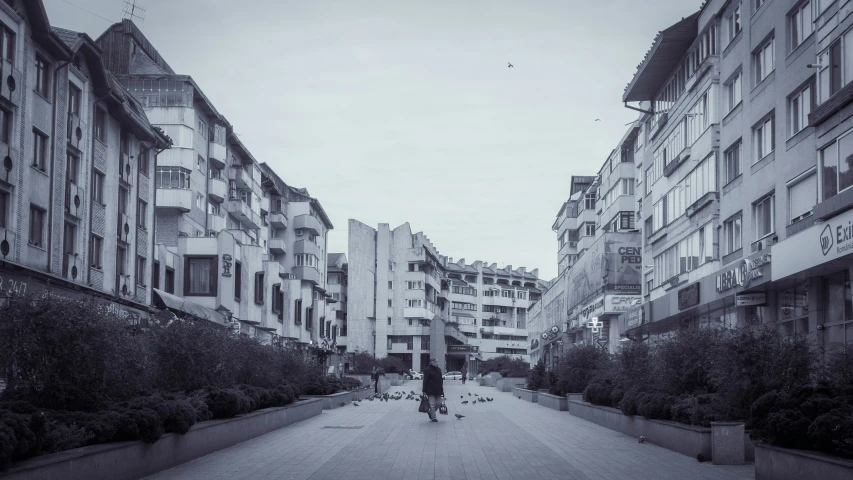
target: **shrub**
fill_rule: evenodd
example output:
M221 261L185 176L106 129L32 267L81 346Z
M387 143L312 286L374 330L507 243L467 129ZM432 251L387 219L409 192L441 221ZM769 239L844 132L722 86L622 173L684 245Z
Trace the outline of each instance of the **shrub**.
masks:
M530 369L529 363L509 355L502 355L484 361L479 363L479 373L484 374L492 372L500 373L502 377L527 377Z
M610 378L603 375L599 375L591 380L588 386L583 391L583 399L587 402L597 405L608 406L613 406L611 399L611 395L615 386Z
M601 370L607 367L607 355L600 349L590 346L585 347L573 348L568 351L555 368L555 382L550 385L550 393L563 396L569 393L575 393L584 392L591 381Z
M815 449L848 458L853 458L853 406L846 405L843 407L831 410L818 416L808 427L808 437Z
M796 409L784 409L777 411L771 412L767 418L766 434L769 441L774 444L784 447L795 448L809 448L808 431L811 421L800 411Z
M535 391L541 389L548 388L549 384L544 362L540 360L533 369L531 369L527 377L526 389Z
M618 404L618 406L624 415L632 416L637 414L638 412L637 408L638 404L638 392L636 387L634 387L625 392Z
M230 418L249 411L250 407L250 401L244 393L236 389L227 389L209 388L207 392L207 397L206 402L213 419L217 419Z
M671 410L673 407L674 399L670 395L658 392L653 393L644 393L637 396L637 404L636 408L637 414L650 419L668 420L672 417Z
M389 355L379 360L378 366L387 373L404 373L408 371L402 359L398 357Z
M373 367L379 367L379 363L377 359L373 357L373 355L367 352L357 351L349 355L349 369L351 374L371 374Z

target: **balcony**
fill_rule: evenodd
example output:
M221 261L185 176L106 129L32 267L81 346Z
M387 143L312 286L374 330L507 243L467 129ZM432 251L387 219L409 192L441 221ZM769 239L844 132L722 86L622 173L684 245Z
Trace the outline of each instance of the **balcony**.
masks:
M212 231L218 233L226 229L226 216L219 214L207 214L208 221L207 222L207 227L208 231Z
M222 164L225 164L227 159L227 154L226 147L214 141L209 141L209 159L213 160Z
M309 230L312 234L316 235L320 235L323 229L322 225L319 219L311 215L303 214L304 215L299 215L294 218L292 227L295 229L302 229Z
M268 241L268 247L270 251L275 254L286 254L286 244L284 239L280 238L270 238Z
M255 213L248 204L239 199L229 199L226 204L226 209L236 218L248 228L260 228L261 222L259 214Z
M429 309L422 307L404 307L404 318L433 319L434 315Z
M250 172L245 169L241 168L236 168L232 167L229 174L229 179L235 181L237 188L246 189L252 189L253 183Z
M315 243L309 240L301 239L303 240L298 240L294 243L293 252L295 254L312 254L318 258L322 258L319 246Z
M464 344L468 344L468 339L459 329L455 324L445 324L445 333L444 331L446 337L451 337Z
M170 189L158 188L156 194L156 207L159 209L176 209L182 212L187 212L191 210L193 201L192 195L192 191L188 189Z
M319 272L316 267L306 266L294 266L292 269L292 273L298 278L304 281L307 281L317 285L321 284L321 277Z
M267 220L272 227L277 228L287 228L287 218L282 212L274 211L267 214Z
M208 195L213 201L221 203L228 197L228 191L227 182L221 179L213 178L208 178Z
M16 185L17 181L17 171L19 164L19 156L17 151L6 144L0 142L0 158L2 158L2 169L0 169L0 181L8 185Z

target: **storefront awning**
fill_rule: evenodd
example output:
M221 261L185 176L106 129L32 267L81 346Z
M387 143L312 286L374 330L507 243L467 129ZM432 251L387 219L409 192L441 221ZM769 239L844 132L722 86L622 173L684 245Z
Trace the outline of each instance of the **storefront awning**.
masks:
M165 292L158 289L153 289L154 294L154 303L155 307L165 308L182 312L191 315L200 319L205 319L224 326L228 325L228 318L223 314L213 309L196 304L185 299Z

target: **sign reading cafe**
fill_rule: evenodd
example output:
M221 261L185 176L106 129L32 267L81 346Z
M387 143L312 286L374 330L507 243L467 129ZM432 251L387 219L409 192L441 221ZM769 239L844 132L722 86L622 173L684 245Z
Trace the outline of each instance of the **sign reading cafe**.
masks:
M745 259L740 262L733 268L718 275L716 279L716 291L721 292L726 291L738 287L747 288L753 280L763 276L763 267L771 263L771 254L767 253L758 256L752 259Z

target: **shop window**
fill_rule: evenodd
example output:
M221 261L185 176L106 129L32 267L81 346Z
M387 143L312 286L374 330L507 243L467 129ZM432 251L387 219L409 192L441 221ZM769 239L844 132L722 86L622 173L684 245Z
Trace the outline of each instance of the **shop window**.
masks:
M829 350L853 344L853 298L851 298L850 272L846 270L824 278L823 285L823 291L825 311L824 322L824 347Z
M808 279L791 288L779 292L779 308L778 325L782 332L790 335L795 334L805 334L809 332L809 297L808 293L809 285Z

